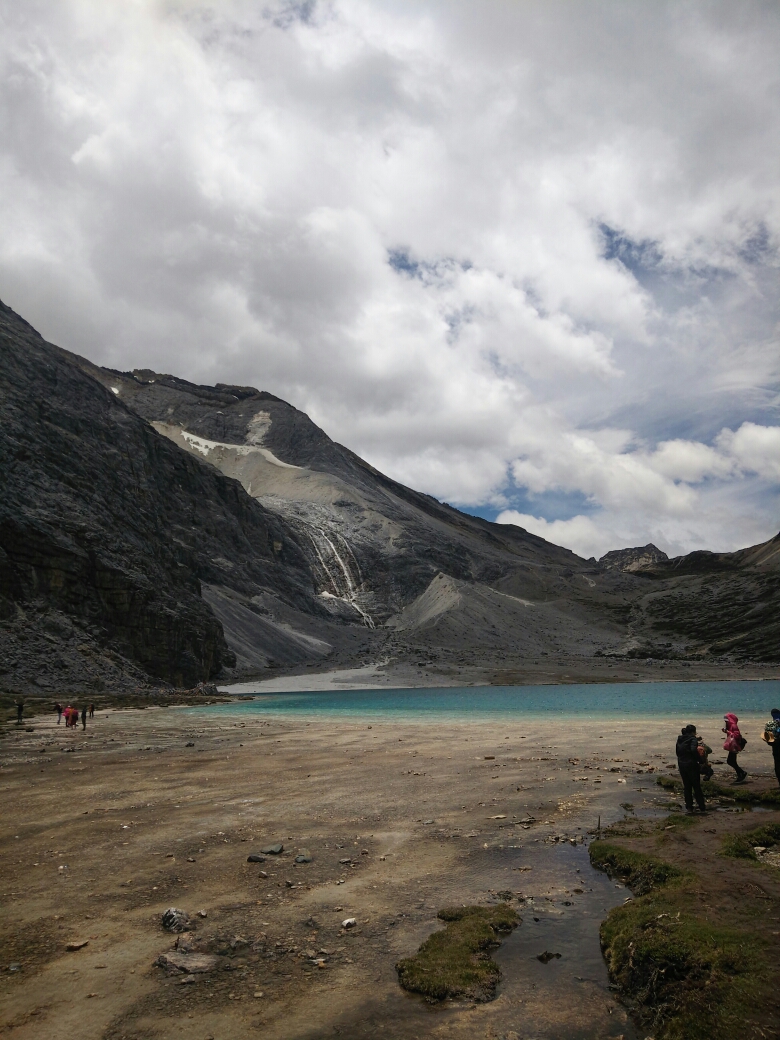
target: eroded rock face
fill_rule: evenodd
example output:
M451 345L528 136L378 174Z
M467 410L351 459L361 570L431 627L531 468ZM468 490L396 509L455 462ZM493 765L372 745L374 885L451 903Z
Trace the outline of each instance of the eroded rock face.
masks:
M44 341L22 318L0 303L0 487L0 618L5 658L18 662L0 681L7 682L24 668L25 638L47 611L72 622L101 648L109 648L150 675L183 687L211 678L233 660L219 621L201 595L201 582L224 576L215 556L235 565L233 583L251 595L269 587L303 606L314 597L309 571L291 532L233 481L200 462L158 434L111 391L85 373L61 351Z
M599 563L608 569L614 569L631 573L648 569L661 561L668 560L668 555L651 543L643 547L636 547L610 551L600 558Z

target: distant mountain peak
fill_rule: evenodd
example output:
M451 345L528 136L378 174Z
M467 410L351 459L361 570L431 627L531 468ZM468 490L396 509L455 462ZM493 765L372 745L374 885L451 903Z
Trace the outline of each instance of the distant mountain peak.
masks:
M600 558L599 562L608 569L615 569L625 572L637 572L653 566L658 563L669 559L668 555L651 543L641 547L633 547L610 551Z

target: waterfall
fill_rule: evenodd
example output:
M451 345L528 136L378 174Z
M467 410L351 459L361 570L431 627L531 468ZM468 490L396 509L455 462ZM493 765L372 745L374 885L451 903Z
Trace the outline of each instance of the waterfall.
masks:
M367 627L375 628L374 621L358 602L358 594L363 582L358 562L348 542L334 531L330 536L321 528L306 523L306 531L313 546L325 584L329 586L327 590L330 594L349 603L358 611ZM357 574L357 582L350 569L349 563L352 563ZM341 541L341 553L336 546Z

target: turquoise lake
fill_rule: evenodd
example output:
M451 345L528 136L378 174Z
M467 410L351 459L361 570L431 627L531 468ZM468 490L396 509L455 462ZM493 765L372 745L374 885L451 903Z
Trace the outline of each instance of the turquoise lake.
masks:
M203 712L236 715L308 715L418 719L435 716L477 720L482 718L531 716L544 717L686 716L694 720L696 715L721 715L727 711L743 714L768 714L771 708L780 706L780 679L708 682L672 682L427 688L411 689L372 689L311 692L255 693L248 699L238 699L228 704L188 709L196 713Z

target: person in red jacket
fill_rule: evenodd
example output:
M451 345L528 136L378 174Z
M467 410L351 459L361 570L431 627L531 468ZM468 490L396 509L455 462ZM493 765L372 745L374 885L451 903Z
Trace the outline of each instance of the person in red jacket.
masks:
M734 783L743 783L748 774L738 763L737 756L744 748L747 742L742 736L738 726L738 717L731 712L724 715L725 726L722 730L727 736L722 748L728 752L727 762L737 773Z

